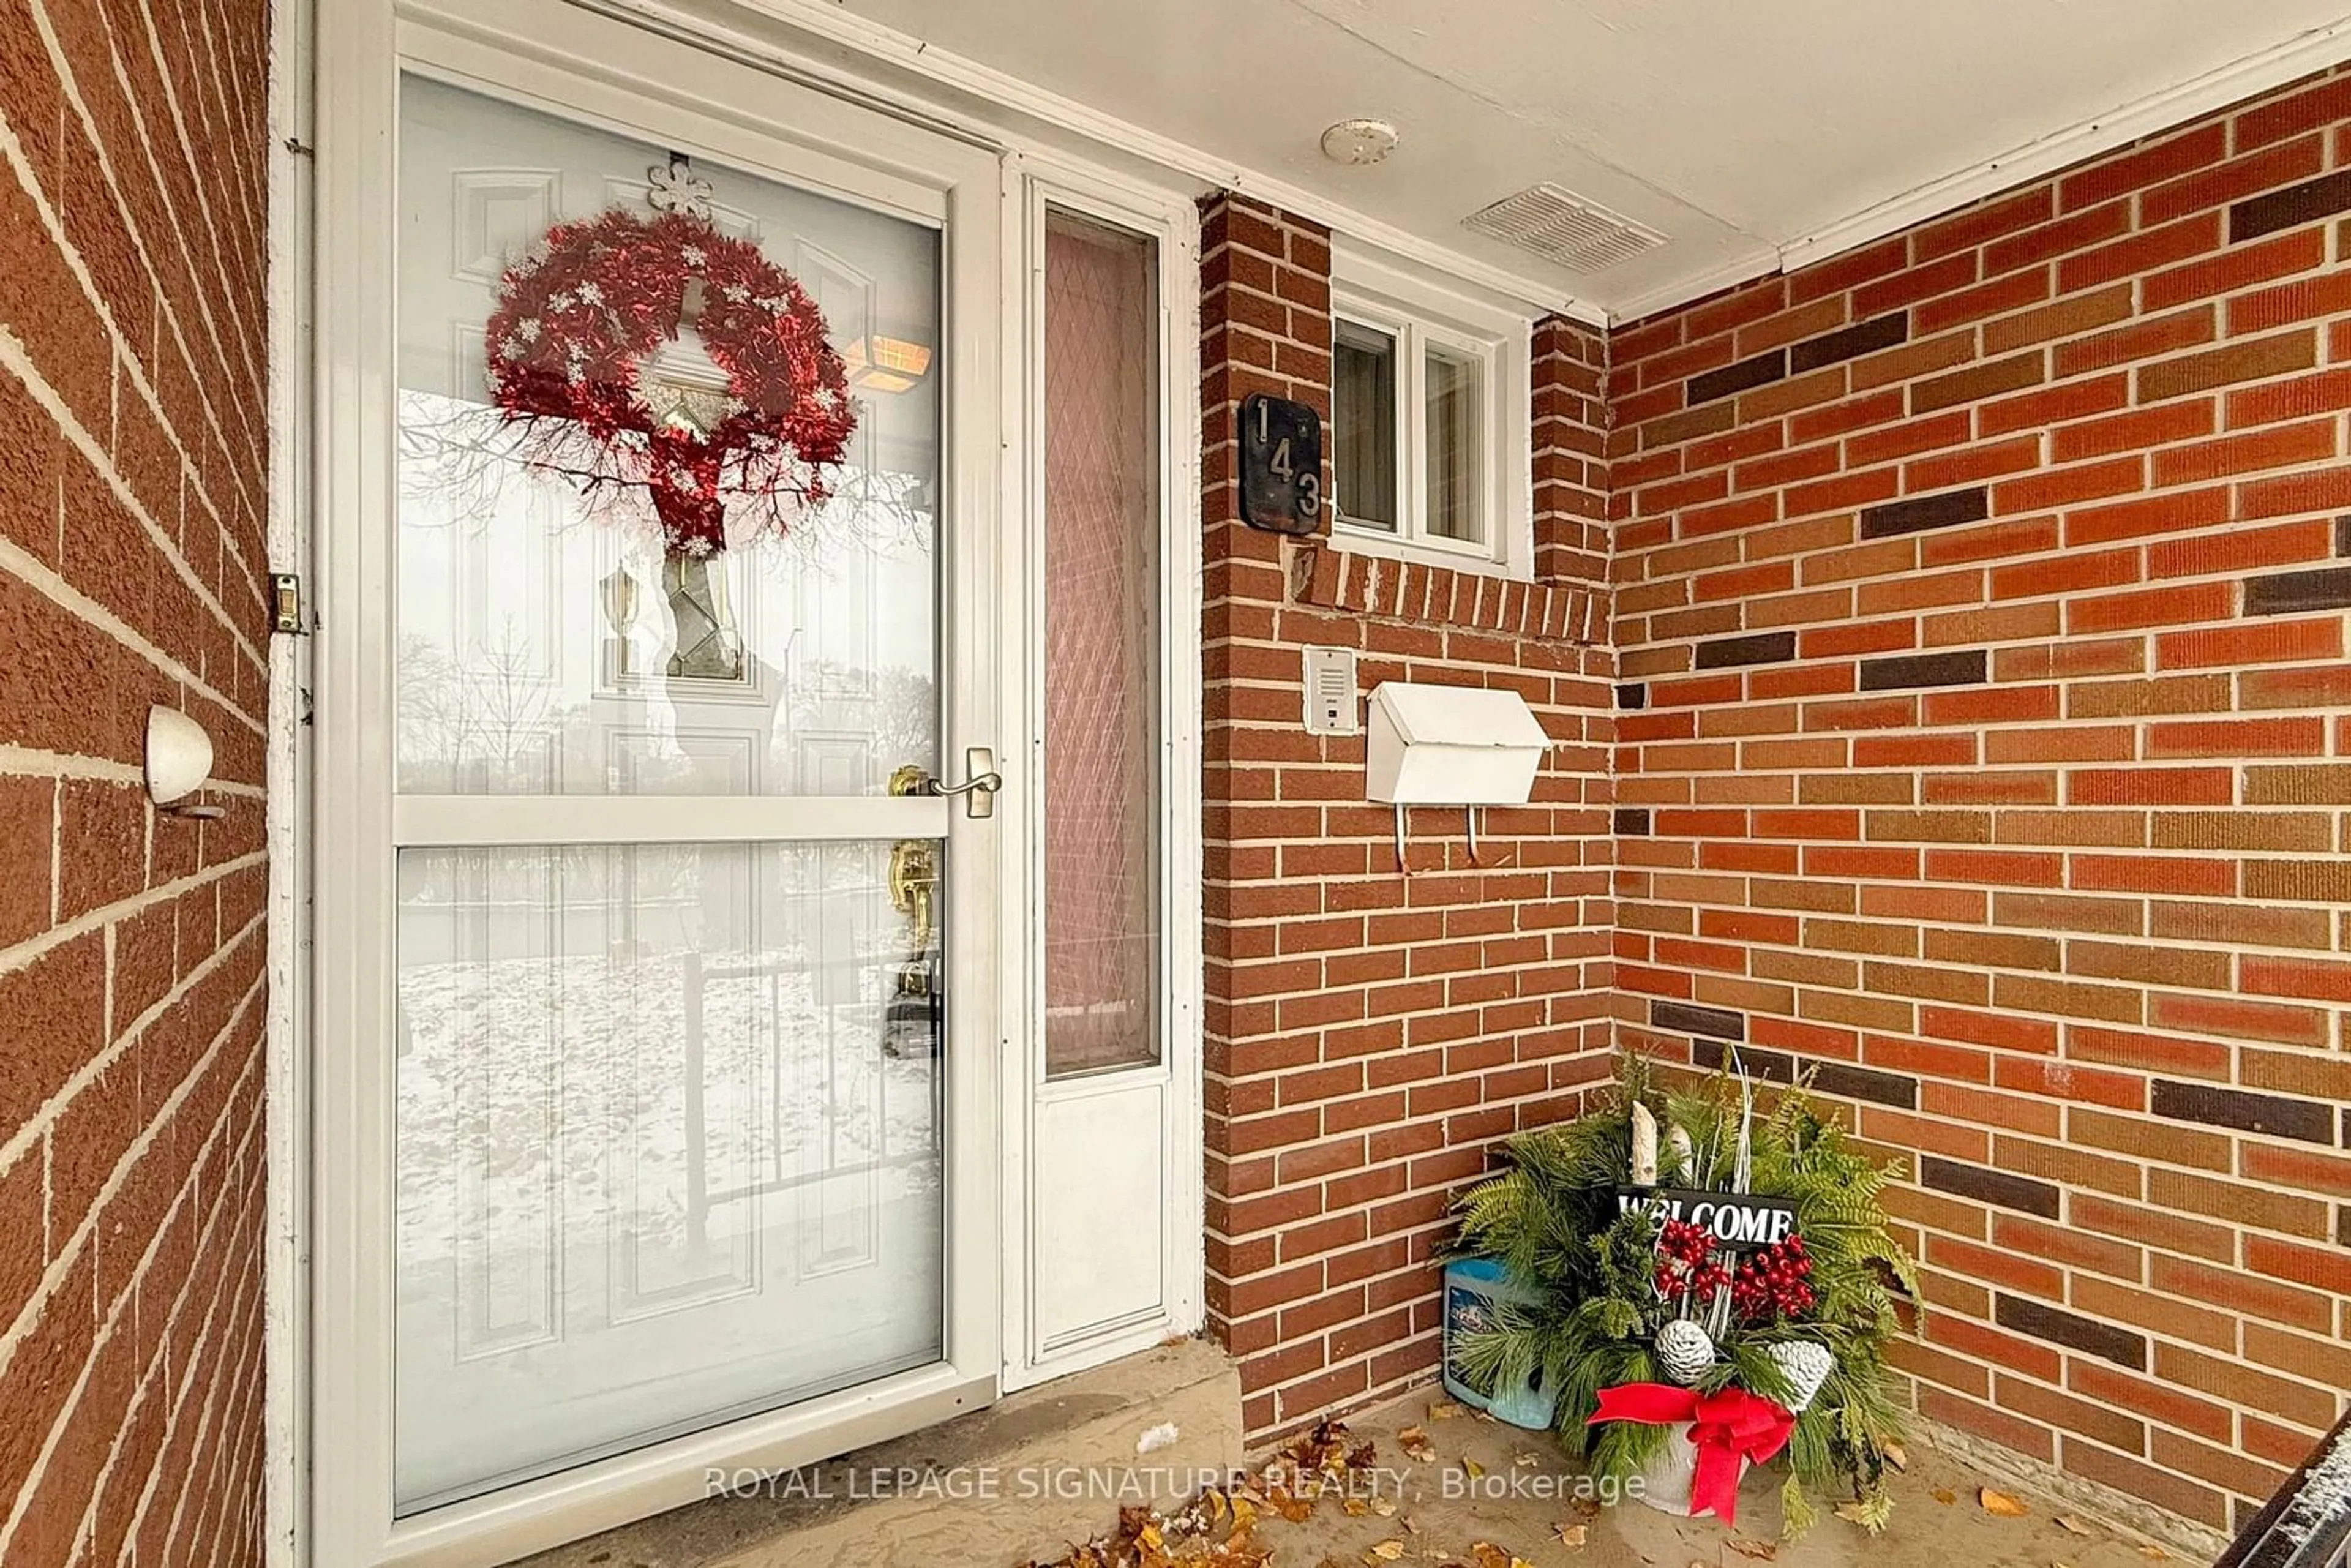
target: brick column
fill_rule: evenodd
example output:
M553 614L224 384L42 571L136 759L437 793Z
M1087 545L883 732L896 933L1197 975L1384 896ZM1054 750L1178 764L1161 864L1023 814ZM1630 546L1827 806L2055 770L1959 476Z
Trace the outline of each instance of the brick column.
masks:
M1535 566L1538 580L1605 586L1608 570L1605 380L1608 344L1601 331L1554 315L1536 323L1532 344Z
M1329 411L1328 232L1264 206L1223 196L1204 205L1204 412L1207 1297L1212 1329L1242 1362L1247 1427L1259 1437L1426 1380L1435 1370L1438 1303L1433 1256L1453 1194L1485 1169L1495 1140L1574 1112L1582 1086L1606 1074L1608 653L1601 648L1593 474L1598 340L1546 324L1544 372L1554 552L1585 587L1513 582L1417 565L1403 568L1250 529L1238 518L1235 415L1242 397L1263 390ZM1364 690L1391 678L1510 686L1523 693L1561 744L1527 809L1489 813L1480 865L1469 862L1458 813L1416 812L1411 880L1395 871L1389 809L1365 804L1363 740L1305 735L1299 683L1301 643L1356 648Z

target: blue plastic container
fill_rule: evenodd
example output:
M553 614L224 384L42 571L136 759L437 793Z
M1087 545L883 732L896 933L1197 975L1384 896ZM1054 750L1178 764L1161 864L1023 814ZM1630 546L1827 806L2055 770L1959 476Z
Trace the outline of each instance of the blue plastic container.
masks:
M1509 1424L1531 1430L1549 1430L1555 1414L1556 1392L1541 1387L1540 1371L1524 1387L1491 1394L1474 1385L1458 1364L1457 1346L1460 1334L1489 1326L1496 1303L1506 1301L1536 1304L1540 1296L1511 1280L1500 1261L1485 1257L1454 1260L1445 1269L1442 1346L1444 1386L1452 1397Z

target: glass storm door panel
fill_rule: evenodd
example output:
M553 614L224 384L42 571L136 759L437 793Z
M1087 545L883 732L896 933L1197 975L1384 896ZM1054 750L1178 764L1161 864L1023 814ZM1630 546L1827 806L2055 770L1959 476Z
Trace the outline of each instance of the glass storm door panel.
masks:
M394 672L396 1082L393 1370L395 1506L405 1514L941 1360L944 1346L946 802L912 799L908 781L939 770L940 235L935 228L417 77L402 87ZM779 505L739 455L718 464L717 510L654 500L661 469L766 400L814 395L802 412L854 414L854 432L819 486L799 471ZM755 353L704 339L704 325L795 305L736 243L798 282L841 363L845 393L746 375ZM502 290L565 259L542 236L611 212L645 225L684 214L720 237L660 253L617 244L591 252L538 316L501 309ZM498 401L491 366L499 354L570 369L564 408L635 398L651 423L616 459L574 418ZM687 320L618 372L596 358L596 337L663 266L684 267Z
M396 775L404 795L883 795L901 765L938 771L935 519L939 479L939 234L921 225L413 77L402 84ZM666 257L548 256L548 230L610 212L654 220L684 202L726 241L744 240L803 290L845 368L855 428L818 502L755 503L731 471L721 477L733 547L706 554L666 551L634 440L606 460L563 418L510 419L493 397L491 350L521 349L533 367L557 362L540 348L561 329L570 353L589 355L619 332L580 312L510 319L504 345L487 341L508 267L567 267L623 307L623 288L662 275ZM730 380L691 325L637 364L634 402L671 429L715 423L729 411ZM780 399L795 390L778 373L758 389Z

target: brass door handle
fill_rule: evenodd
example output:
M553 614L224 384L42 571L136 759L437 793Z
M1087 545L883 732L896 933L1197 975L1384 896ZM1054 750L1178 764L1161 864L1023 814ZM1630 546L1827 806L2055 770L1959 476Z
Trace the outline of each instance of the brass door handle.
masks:
M887 871L888 893L894 909L913 920L912 952L918 956L929 947L935 928L934 901L939 874L934 843L926 840L903 840L893 846Z

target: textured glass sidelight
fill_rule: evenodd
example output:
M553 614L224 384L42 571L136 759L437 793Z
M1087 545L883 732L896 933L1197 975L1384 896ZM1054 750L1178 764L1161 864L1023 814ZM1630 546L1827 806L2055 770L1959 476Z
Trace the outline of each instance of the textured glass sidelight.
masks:
M1046 231L1044 358L1046 618L1045 719L1045 1037L1049 1077L1149 1062L1158 1060L1157 663L1160 649L1155 246L1151 240L1054 212Z

